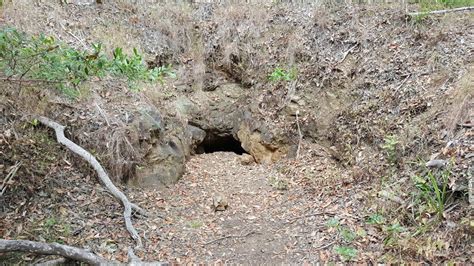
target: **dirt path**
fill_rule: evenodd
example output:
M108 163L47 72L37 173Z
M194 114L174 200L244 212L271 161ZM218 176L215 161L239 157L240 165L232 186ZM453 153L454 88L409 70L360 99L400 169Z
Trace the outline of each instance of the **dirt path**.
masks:
M168 261L172 263L206 263L281 264L341 260L334 248L338 246L354 246L359 252L356 259L363 261L374 258L381 249L372 247L374 256L365 247L382 242L377 236L345 240L341 232L357 232L363 227L369 233L363 218L364 196L359 195L364 189L347 185L337 179L335 183L323 185L306 184L305 179L330 180L334 172L341 174L340 169L334 169L327 154L323 157L316 147L304 147L306 152L300 159L283 161L272 165L242 165L238 154L219 152L194 156L187 163L187 172L177 184L165 189L121 187L131 200L151 213L151 217L132 219L146 246L136 254L146 261ZM123 224L122 207L97 181L93 175L84 174L71 166L67 157L50 161L40 187L29 185L22 191L18 189L11 193L2 213L2 221L9 221L0 226L0 232L4 238L66 243L70 245L88 248L110 260L127 261L127 249L133 242ZM212 206L215 194L221 194L229 204L225 211L215 211ZM24 254L21 261L31 261L39 259L32 255ZM338 227L328 226L328 221L337 220ZM53 150L50 154L60 154L59 145ZM11 262L18 261L12 256Z
M305 261L320 261L320 251L329 248L334 244L334 232L327 231L326 222L334 215L330 210L324 211L329 204L324 204L296 186L287 190L279 190L272 186L277 178L281 178L275 167L263 165L241 165L237 154L219 152L195 156L187 164L187 173L178 184L162 192L162 206L167 216L164 227L159 229L162 240L157 244L161 247L160 256L180 262L228 262L249 264L298 263ZM227 201L229 206L225 211L215 211L212 207L215 194L221 194ZM319 211L319 215L310 215Z

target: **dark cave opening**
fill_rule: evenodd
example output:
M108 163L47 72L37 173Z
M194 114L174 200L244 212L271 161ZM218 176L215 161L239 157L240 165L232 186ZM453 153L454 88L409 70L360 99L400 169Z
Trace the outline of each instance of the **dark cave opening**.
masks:
M197 148L196 154L210 153L219 152L233 152L239 155L241 155L247 152L242 148L241 143L237 140L231 135L219 135L208 133L203 141Z

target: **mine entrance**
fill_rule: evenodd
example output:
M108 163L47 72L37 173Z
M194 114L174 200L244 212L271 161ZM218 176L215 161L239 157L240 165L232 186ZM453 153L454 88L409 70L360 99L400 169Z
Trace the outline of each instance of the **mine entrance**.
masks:
M240 142L231 135L218 135L210 133L207 133L207 135L201 144L198 146L197 151L198 154L206 153L221 152L233 152L240 155L247 153L242 147Z

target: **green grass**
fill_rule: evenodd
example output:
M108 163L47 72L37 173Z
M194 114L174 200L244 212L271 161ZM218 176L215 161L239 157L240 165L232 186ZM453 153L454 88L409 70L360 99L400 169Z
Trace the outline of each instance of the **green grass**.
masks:
M396 246L400 237L400 233L404 232L407 230L397 222L393 222L391 225L383 227L383 231L387 234L384 240L384 245L389 246Z

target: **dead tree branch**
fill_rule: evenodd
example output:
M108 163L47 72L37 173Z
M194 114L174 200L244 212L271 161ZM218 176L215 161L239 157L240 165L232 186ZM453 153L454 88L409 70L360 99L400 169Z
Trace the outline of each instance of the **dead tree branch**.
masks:
M96 255L90 251L83 249L61 244L55 243L45 243L33 241L23 240L10 240L0 239L0 253L7 252L25 252L46 255L56 255L93 265L101 265L111 263L107 261L101 257Z
M94 156L81 147L65 137L64 132L65 126L59 124L45 117L38 116L37 118L42 124L55 130L57 141L65 146L70 150L81 157L89 163L94 169L97 173L100 180L106 187L116 198L120 200L124 208L124 212L123 214L125 221L126 228L130 234L132 238L136 241L136 247L138 248L142 247L141 239L133 225L131 221L132 212L132 208L138 208L139 211L143 211L135 205L131 204L130 202L123 192L122 192L113 184L105 170L97 160Z
M409 16L429 15L436 15L450 13L455 12L472 11L474 10L474 6L468 6L470 7L465 7L450 9L443 10L439 10L424 12L416 12L408 13Z

